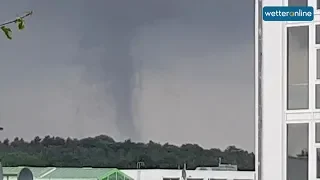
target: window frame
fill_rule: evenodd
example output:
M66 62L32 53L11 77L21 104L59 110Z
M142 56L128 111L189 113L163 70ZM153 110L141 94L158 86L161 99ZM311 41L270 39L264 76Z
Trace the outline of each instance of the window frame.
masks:
M320 138L318 143L317 141L317 124L319 124L320 126L320 120L315 120L314 125L314 136L313 134L314 138L314 147L316 148L320 148ZM320 130L319 128L319 132L320 134Z
M311 45L311 51L310 56L311 54L310 61L312 67L313 65L313 68L309 70L311 70L312 81L310 81L310 82L313 87L311 87L313 91L312 93L314 100L312 107L314 108L314 112L320 112L320 108L318 109L316 108L316 104L317 98L316 100L317 94L316 89L316 85L320 85L320 77L318 80L317 75L318 75L317 68L318 64L317 59L317 53L318 49L320 52L320 44L316 44L316 29L317 25L320 29L320 22L316 22L314 23L313 24L311 29L313 30L313 31L311 35L314 40L314 41ZM319 73L320 75L320 70ZM312 99L311 97L310 99ZM320 37L320 34L319 35Z
M310 124L312 124L310 120L305 120L303 121L293 121L284 123L285 125L284 132L285 136L283 138L283 151L284 173L285 178L287 178L287 174L288 174L287 170L288 165L286 164L288 163L287 159L288 141L288 125L293 124L307 124L308 130L308 180L313 178L313 176L312 174L316 169L312 167L317 167L315 166L310 166L312 165L312 160L310 160L314 157L311 155L313 152L314 143L312 143L313 138L309 138L313 135L312 130L313 127L315 127ZM316 165L316 161L314 161Z
M282 176L285 180L287 177L287 124L308 123L308 149L309 153L308 168L308 177L312 179L316 177L316 168L315 170L316 161L312 161L313 157L314 148L315 142L315 126L314 122L317 118L320 123L320 109L317 110L315 107L315 80L316 74L314 54L315 40L315 29L314 22L285 22L283 26L283 50L282 48L283 56L282 54L283 62L283 104L284 116L282 124L282 154L283 172ZM287 91L288 84L287 73L288 68L287 65L287 31L288 27L295 27L298 26L309 26L309 98L309 109L293 110L288 110L287 105Z
M314 13L315 15L319 15L320 13L320 0L309 0L309 2L310 6L314 7ZM319 3L319 9L318 6L318 1Z
M307 2L307 6L310 6L314 4L311 2L309 2L313 0L304 0ZM289 0L285 0L284 4L285 6L289 6L289 4ZM297 6L295 5L290 5L291 6ZM299 6L300 6L300 5L299 4ZM315 6L313 6L313 7L314 7Z
M311 39L315 36L311 33L314 33L312 23L309 22L305 23L301 23L297 22L295 23L286 23L284 27L283 34L283 73L283 81L285 82L283 88L284 108L285 112L290 113L311 113L314 108L312 108L314 104L311 100L312 100L314 95L310 93L315 93L310 89L313 88L312 84L310 80L313 78L311 74L312 68L314 68L312 61L313 57L311 54L312 45L316 41ZM288 80L288 29L291 27L300 27L303 26L308 27L309 31L309 60L308 64L309 70L309 80L308 85L309 83L308 100L308 109L288 109L288 85L289 87ZM320 108L319 111L320 113Z

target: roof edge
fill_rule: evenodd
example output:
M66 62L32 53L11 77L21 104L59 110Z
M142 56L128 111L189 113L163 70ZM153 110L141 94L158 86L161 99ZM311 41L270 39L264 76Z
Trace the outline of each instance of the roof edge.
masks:
M111 168L113 169L109 171L104 175L98 178L100 180L102 180L108 177L109 176L114 173L118 173L125 177L130 179L133 180L133 178L129 176L120 170L116 168Z
M46 172L39 176L41 177L38 178L43 178L48 175L50 174L58 168L54 167L53 168Z
M116 168L111 168L111 170L107 172L105 172L107 173L103 175L99 177L98 176L98 180L102 180L106 178L115 172L120 171Z

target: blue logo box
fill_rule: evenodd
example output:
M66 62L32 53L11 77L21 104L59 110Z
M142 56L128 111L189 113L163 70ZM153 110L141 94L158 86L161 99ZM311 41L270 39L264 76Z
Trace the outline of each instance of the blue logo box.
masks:
M307 6L309 7L287 6L267 6L263 7L263 20L266 21L313 21L314 19L314 9L315 8Z

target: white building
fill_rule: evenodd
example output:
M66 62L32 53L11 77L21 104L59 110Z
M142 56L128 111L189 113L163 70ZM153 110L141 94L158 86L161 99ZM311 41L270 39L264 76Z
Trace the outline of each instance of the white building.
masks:
M3 167L3 180L182 180L182 170L176 169L177 170L155 169L131 169L121 170L114 168L92 168L88 167L84 168L74 168L52 167ZM223 171L201 170L186 170L186 179L189 180L254 180L254 171ZM28 169L29 173L21 173L24 169Z
M284 5L299 6L313 6L315 10L315 18L314 22L263 22L262 25L262 91L262 145L261 172L259 172L262 180L313 180L320 179L320 163L317 159L318 154L320 154L320 12L317 7L320 6L320 1L314 0L262 0L262 6L280 6ZM258 53L255 58L258 59Z
M253 171L220 171L200 170L187 170L186 172L187 176L187 180L254 180L255 172ZM131 169L129 170L120 170L123 172L134 179L135 180L181 180L182 174L182 170L176 170L154 169L139 169L141 170L135 169Z
M121 170L114 168L92 168L88 167L84 168L74 168L52 167L3 167L3 180L182 180L182 170L176 169L177 170L154 169L137 169ZM186 170L186 179L189 180L254 180L254 171L223 171L201 170ZM23 169L28 169L31 173L21 173Z

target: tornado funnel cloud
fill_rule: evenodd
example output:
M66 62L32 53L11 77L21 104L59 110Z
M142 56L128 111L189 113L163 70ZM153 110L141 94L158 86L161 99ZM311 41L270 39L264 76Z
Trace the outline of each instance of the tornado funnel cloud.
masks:
M128 76L122 74L122 77L119 77L112 83L111 88L112 93L114 100L114 105L116 117L116 124L122 138L128 139L139 140L140 138L135 125L134 121L133 110L132 105L133 107L132 94L133 94L131 86L131 80L130 82Z
M113 105L115 112L116 125L122 139L141 140L140 136L134 121L133 102L135 76L135 72L134 61L130 54L131 46L131 42L132 36L126 36L125 32L121 37L118 31L118 36L114 35L112 39L112 45L111 49L107 50L107 54L102 63L106 76L105 78L110 82L110 86L111 92L113 99Z

